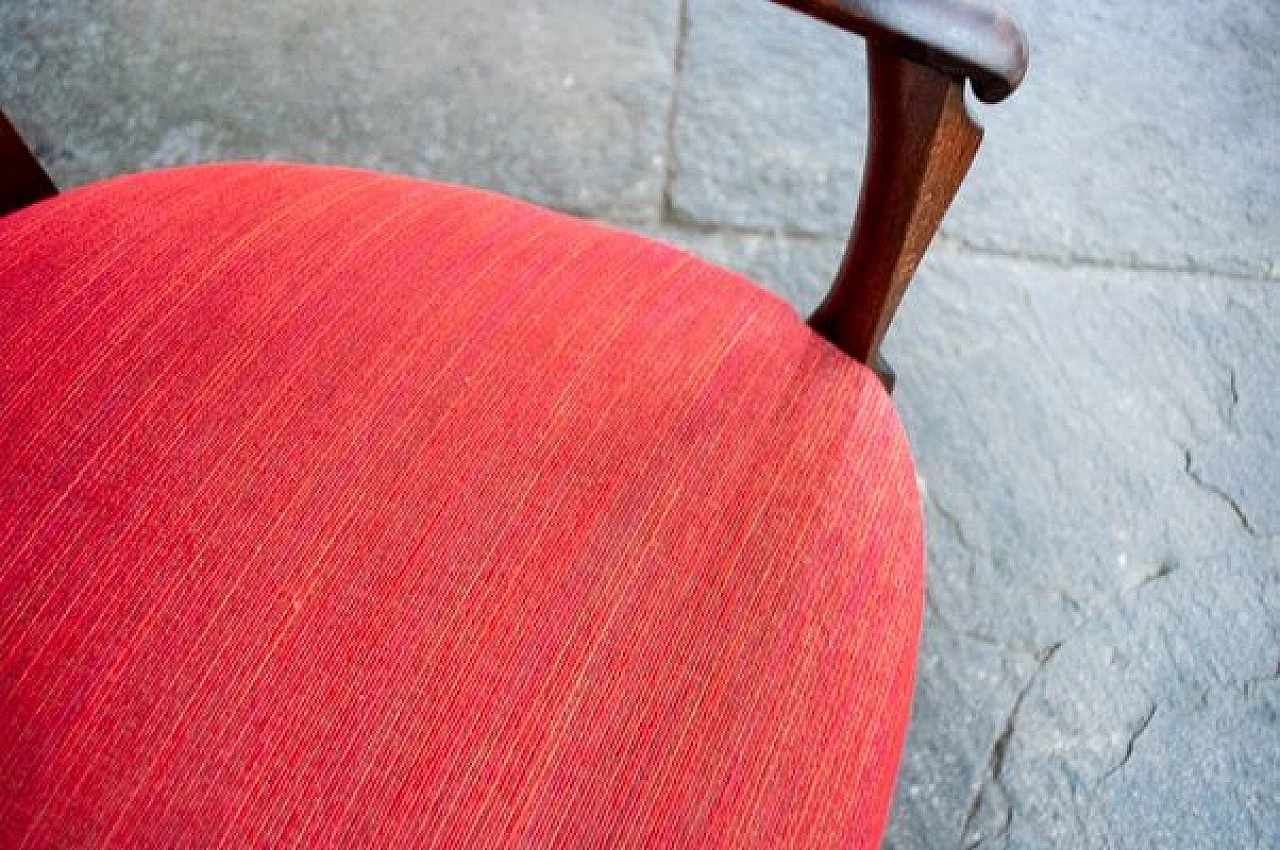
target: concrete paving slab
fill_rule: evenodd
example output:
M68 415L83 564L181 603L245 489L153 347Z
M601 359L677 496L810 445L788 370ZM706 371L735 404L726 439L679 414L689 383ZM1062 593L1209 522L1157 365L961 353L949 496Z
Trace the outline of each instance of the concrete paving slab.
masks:
M63 187L129 171L219 159L268 158L368 166L497 189L563 209L618 218L649 217L658 204L666 170L663 159L678 21L677 4L610 0L536 0L487 9L467 0L407 4L397 0L249 0L232 5L186 0L8 0L0 5L0 100Z
M946 232L965 243L1006 254L1273 276L1280 272L1280 5L1255 0L1151 4L1105 0L1056 3L1013 0L1033 44L1033 70L1023 90L1005 105L976 110L988 129L986 146L946 225ZM703 226L844 233L856 201L867 116L860 42L759 0L691 0L675 135L677 174L672 196L675 215Z

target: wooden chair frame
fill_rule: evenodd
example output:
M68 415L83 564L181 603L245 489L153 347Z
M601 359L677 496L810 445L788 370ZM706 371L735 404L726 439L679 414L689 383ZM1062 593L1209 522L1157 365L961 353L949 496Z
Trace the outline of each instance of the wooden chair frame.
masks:
M912 277L975 158L983 134L966 109L964 87L967 79L980 101L995 103L1010 96L1024 78L1028 62L1027 42L1012 17L982 0L773 0L867 39L870 100L869 142L862 193L847 250L831 290L810 321L812 327L852 357L874 367L891 390L894 376L880 357L879 348ZM0 216L56 194L56 187L9 121L0 112Z

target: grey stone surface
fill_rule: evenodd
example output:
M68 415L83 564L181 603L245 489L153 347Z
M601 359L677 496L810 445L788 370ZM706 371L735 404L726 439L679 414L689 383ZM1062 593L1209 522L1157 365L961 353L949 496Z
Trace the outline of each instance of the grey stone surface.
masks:
M997 824L996 830L966 834L966 844L985 847L1275 847L1280 831L1280 727L1276 717L1280 650L1276 601L1277 551L1244 544L1209 556L1120 597L1112 607L1063 643L1028 687L977 803L980 814L996 799L996 813L970 821Z
M627 219L648 215L661 195L678 14L676 3L626 0L534 0L490 9L465 0L410 4L397 0L252 0L228 5L179 0L6 0L0 4L0 100L63 187L133 170L228 158L272 158L357 165L428 176L501 190L560 208Z
M1048 3L1035 0L1008 0L1026 26L1034 47L1035 72L1016 102L982 112L990 143L975 171L967 200L951 220L951 231L971 244L1020 254L1089 258L1238 273L1280 275L1280 50L1280 4L1263 0L1208 0L1156 3L1085 0Z
M1008 104L976 110L988 130L987 146L946 227L949 234L969 244L1008 254L1276 276L1280 268L1280 4L1263 0L1151 3L1082 0L1066 3L1013 1L1033 44L1033 69L1023 90ZM861 53L857 41L756 0L692 0L675 138L678 175L672 195L676 214L701 225L843 233L856 200L866 116Z
M1004 720L1015 709L1021 691L1037 669L1036 658L963 635L943 623L934 612L935 606L930 599L918 672L910 743L900 771L895 812L885 841L888 848L955 847L976 789L975 782L987 770L991 750L1004 728ZM1005 816L993 800L982 812L1002 823Z
M675 177L671 192L672 212L678 220L697 224L832 235L846 233L855 205L865 149L865 67L860 40L791 11L760 0L688 0L686 34L681 51L682 78L674 124Z
M897 400L916 453L929 530L929 599L913 723L886 845L895 848L1280 847L1280 277L1275 266L1280 239L1280 7L1271 0L1221 0L1159 4L1112 0L1048 3L1016 0L1036 47L1033 74L1014 102L983 113L989 142L887 344L900 378ZM537 0L492 12L460 0L414 6L399 0L253 0L230 11L185 0L8 0L0 5L0 96L64 185L144 167L239 156L335 161L460 180L642 228L759 279L803 311L815 306L838 263L856 194L866 112L858 41L759 0Z

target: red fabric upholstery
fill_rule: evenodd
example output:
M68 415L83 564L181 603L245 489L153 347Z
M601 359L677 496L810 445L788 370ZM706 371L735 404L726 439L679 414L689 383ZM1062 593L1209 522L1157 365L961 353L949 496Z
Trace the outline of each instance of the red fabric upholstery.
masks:
M239 165L187 169L107 181L0 220L0 847L872 847L880 840L906 726L922 605L922 525L910 454L891 404L873 376L815 337L786 305L741 278L667 247L485 193L351 170Z

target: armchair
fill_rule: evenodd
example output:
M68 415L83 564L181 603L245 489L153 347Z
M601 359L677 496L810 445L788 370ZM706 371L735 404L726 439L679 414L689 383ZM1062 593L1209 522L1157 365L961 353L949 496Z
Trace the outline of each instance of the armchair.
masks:
M976 153L982 133L964 111L965 80L984 101L1008 97L1025 73L1027 48L1013 22L968 0L778 0L868 40L872 138L857 221L834 288L808 324L754 283L664 245L478 190L350 169L238 162L119 177L60 195L11 125L0 116L0 793L0 846L613 847L874 847L881 841L907 726L923 604L924 536L911 452L883 383L870 369L897 305Z

